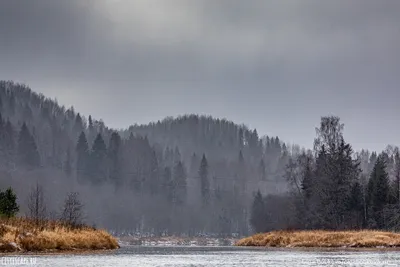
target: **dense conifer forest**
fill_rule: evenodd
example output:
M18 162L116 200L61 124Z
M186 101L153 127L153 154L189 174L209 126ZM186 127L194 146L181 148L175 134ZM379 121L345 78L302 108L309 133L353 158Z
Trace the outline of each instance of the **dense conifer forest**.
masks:
M122 130L109 129L101 120L60 105L55 101L33 91L28 86L8 81L0 81L0 188L12 187L17 193L21 214L27 214L29 195L39 184L42 189L45 217L52 218L61 217L58 213L66 195L78 191L84 205L84 222L107 228L118 234L165 235L193 235L243 236L252 232L286 228L327 228L336 229L359 228L397 228L397 219L400 200L400 158L398 148L390 146L380 154L366 150L356 152L343 140L344 127L338 117L323 117L315 139L315 147L311 150L302 149L298 146L286 144L277 137L259 136L257 130L223 119L194 115L186 115L176 118L168 117L164 120L143 125L134 125Z

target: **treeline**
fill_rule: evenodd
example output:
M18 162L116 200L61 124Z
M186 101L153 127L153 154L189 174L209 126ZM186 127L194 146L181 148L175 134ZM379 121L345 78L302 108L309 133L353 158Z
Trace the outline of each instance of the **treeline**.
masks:
M76 228L83 226L85 226L84 221L83 205L77 192L72 192L67 195L60 210L56 216L48 214L47 205L45 201L43 188L38 183L35 187L31 188L29 196L27 200L28 212L25 214L19 214L20 208L17 196L13 189L10 187L3 191L0 191L0 219L8 219L13 218L19 215L23 218L29 219L39 227L46 223L49 219L55 220L67 227Z
M354 153L351 145L345 142L343 135L344 126L338 117L323 117L315 139L313 150L305 151L296 156L291 157L286 167L285 176L291 187L291 193L283 197L263 197L259 191L254 198L252 208L251 224L256 232L262 232L278 228L313 229L331 229L335 230L350 229L377 229L400 230L400 158L399 149L390 147L379 155L365 151ZM276 210L271 210L271 205L285 213L277 224Z
M117 131L106 127L104 123L89 116L87 119L72 108L65 108L54 101L34 92L27 86L10 82L0 81L0 184L13 187L21 197L21 210L28 210L25 199L29 196L28 188L34 187L38 183L46 189L49 214L55 212L63 200L60 196L72 191L80 191L87 204L86 221L121 232L148 233L157 235L166 234L212 234L225 235L235 233L243 236L249 232L249 206L254 190L261 189L263 193L274 192L284 192L287 188L283 175L285 166L294 150L298 151L298 147L289 147L276 137L259 137L257 131L231 122L210 117L191 115L168 119L147 125L135 125L125 130Z
M134 125L125 130L114 130L107 127L102 121L84 117L72 108L65 108L54 101L34 92L27 86L10 82L0 81L0 187L5 188L12 186L19 197L21 212L29 213L29 190L38 184L46 191L47 216L58 213L68 192L79 192L85 207L85 222L114 230L116 234L187 235L247 235L254 228L260 230L286 228L330 228L334 229L395 227L397 209L399 168L398 149L390 147L380 155L366 150L357 153L343 140L343 127L338 118L324 118L318 130L314 150L307 151L284 143L277 137L260 137L256 131L229 121L204 116L188 115L176 118L170 118L146 125ZM253 196L259 189L258 200L252 207Z

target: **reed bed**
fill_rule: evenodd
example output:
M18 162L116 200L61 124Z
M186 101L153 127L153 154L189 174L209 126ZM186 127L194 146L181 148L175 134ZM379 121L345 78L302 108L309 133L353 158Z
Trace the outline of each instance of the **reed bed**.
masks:
M36 252L59 251L115 249L119 247L117 240L104 230L99 230L89 226L81 225L75 226L67 225L59 221L53 221L49 220L43 221L39 221L23 218L13 218L9 219L0 219L0 252L12 252L17 251Z
M400 247L400 233L368 230L352 231L332 231L314 230L312 231L277 231L266 233L262 233L239 240L236 244L238 246L251 246L274 247L310 247L331 248L350 247L357 248Z

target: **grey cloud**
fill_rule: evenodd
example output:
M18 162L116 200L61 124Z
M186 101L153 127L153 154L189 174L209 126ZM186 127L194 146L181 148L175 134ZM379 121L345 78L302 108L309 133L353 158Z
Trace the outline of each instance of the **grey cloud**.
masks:
M61 101L73 104L80 110L103 117L114 126L122 127L130 123L145 121L188 112L209 113L248 123L265 133L277 134L294 142L310 145L319 116L329 113L339 114L349 126L349 138L360 146L372 141L377 132L373 127L360 123L365 118L370 118L370 124L386 125L391 131L400 130L391 125L393 114L399 111L396 100L399 96L400 44L400 1L344 1L273 1L251 0L192 1L176 0L171 1L85 0L62 1L52 0L18 1L0 1L0 78L23 81L52 96L58 96ZM120 110L100 106L108 100L133 106L122 115ZM379 145L397 141L393 133ZM357 140L359 130L372 133ZM158 108L150 111L145 103L150 103ZM85 98L91 96L96 100L88 104ZM196 96L201 98L207 105L196 102ZM300 136L294 136L291 125L296 129ZM277 118L278 114L286 119Z

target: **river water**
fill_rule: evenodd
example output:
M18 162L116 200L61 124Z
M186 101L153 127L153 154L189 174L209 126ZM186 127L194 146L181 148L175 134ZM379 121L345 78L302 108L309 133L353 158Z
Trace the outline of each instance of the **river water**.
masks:
M31 263L27 262L19 265L14 262L14 266L32 266L32 262L36 262L35 266L54 267L133 267L162 266L166 267L179 266L235 266L239 267L250 266L288 266L292 267L303 266L400 266L400 252L396 251L360 250L314 250L292 249L239 248L235 247L145 247L125 246L118 250L99 254L71 255L49 255L35 256Z

